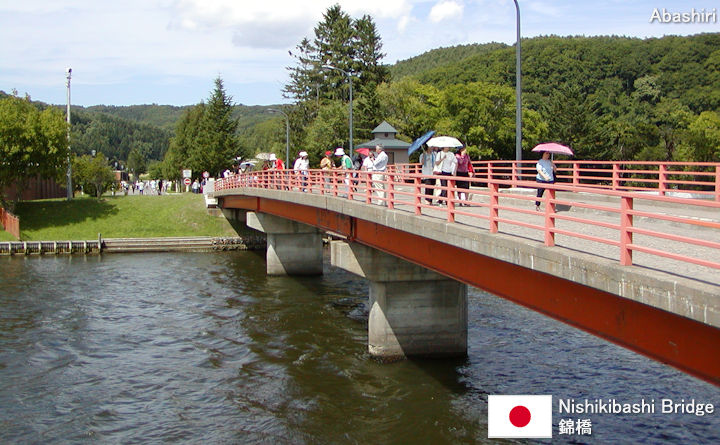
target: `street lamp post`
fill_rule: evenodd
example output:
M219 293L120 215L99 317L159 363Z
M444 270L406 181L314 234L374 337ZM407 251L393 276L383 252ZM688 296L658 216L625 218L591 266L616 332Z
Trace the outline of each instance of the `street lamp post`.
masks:
M286 122L286 160L285 164L286 168L289 168L289 128L290 130L289 121L289 117L286 113L281 110L275 109L268 109L269 112L274 113L278 113L282 114L285 118Z
M72 183L72 172L70 150L70 137L71 115L70 108L71 96L70 89L71 77L72 69L68 67L66 72L67 76L66 80L67 92L67 108L66 112L67 116L67 138L68 142L67 167L67 200L72 200L73 196Z
M516 51L516 161L522 161L522 117L521 80L521 42L520 19L520 8L517 0L514 0L516 8L516 30L517 34Z
M333 66L327 65L323 65L323 68L329 69L333 69L341 72L348 77L349 83L349 149L350 149L349 153L352 154L353 150L353 96L352 79L352 75L348 72L342 69Z

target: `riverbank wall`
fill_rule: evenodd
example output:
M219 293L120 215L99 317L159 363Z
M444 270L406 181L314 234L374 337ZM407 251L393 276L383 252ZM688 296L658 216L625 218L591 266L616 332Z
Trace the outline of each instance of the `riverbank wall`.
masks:
M265 234L259 233L257 234L250 234L240 237L177 237L155 238L110 238L104 239L99 236L97 240L37 241L20 241L0 242L0 255L44 255L77 254L124 253L155 252L204 252L238 250L263 250L266 246Z

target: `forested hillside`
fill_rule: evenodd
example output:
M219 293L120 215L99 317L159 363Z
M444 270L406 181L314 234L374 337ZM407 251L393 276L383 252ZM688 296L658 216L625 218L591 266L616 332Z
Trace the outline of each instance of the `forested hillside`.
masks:
M169 131L174 131L177 121L181 118L182 114L188 107L186 106L182 107L152 104L152 105L114 106L100 105L85 108L85 110L92 112L96 112L110 115L127 120L149 124L163 129Z
M696 113L720 107L720 72L720 34L702 34L688 37L671 36L644 40L619 37L562 37L552 36L529 39L522 42L523 91L529 100L528 106L542 106L541 97L549 97L560 88L576 87L585 95L599 94L604 95L631 94L637 90L635 81L651 77L658 94L668 98L676 98ZM429 68L398 71L402 75L414 75L419 81L441 88L453 84L481 81L513 86L515 82L515 47L511 46L488 51L476 49L476 53L456 62L454 55L460 48L467 52L466 47L435 50L418 57ZM415 59L401 62L397 66L412 64ZM437 63L446 59L449 63Z
M459 64L469 57L482 55L502 49L508 48L508 45L494 42L485 44L474 44L434 49L415 57L408 59L399 61L388 68L394 81L403 77L421 74L437 68L442 68L451 65Z

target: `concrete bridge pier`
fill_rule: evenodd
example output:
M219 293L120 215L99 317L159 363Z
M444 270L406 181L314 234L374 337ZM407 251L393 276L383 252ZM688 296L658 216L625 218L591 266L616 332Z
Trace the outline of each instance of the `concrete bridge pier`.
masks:
M371 355L390 360L413 356L430 357L467 356L467 337L468 323L467 286L430 270L361 244L332 241L331 246L331 264L370 280L369 292L370 308L368 327L368 348Z
M267 275L321 275L323 271L323 255L322 232L312 226L267 214L252 212L247 212L247 226L256 230L266 233L267 244L266 259Z

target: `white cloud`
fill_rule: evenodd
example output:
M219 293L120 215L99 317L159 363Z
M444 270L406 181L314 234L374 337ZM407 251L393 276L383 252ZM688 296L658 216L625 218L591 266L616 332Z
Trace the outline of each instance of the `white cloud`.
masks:
M437 23L449 19L461 17L463 12L464 6L452 0L444 0L432 7L429 18L432 22Z
M407 23L412 7L410 0L348 0L344 1L330 0L308 0L304 1L288 0L241 1L233 0L178 0L173 6L176 15L171 22L171 27L194 31L204 30L208 31L229 30L234 34L232 40L235 45L258 48L283 48L292 47L303 38L310 35L314 26L322 20L322 14L334 4L339 3L343 11L354 17L367 14L380 19L388 18L397 20L401 23Z

